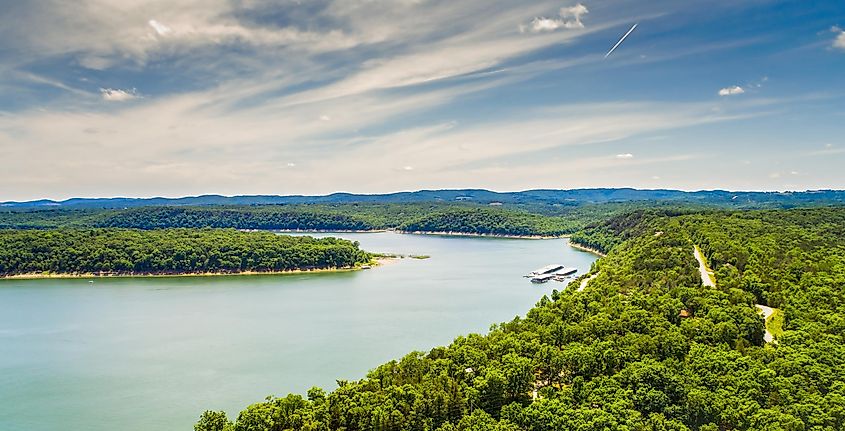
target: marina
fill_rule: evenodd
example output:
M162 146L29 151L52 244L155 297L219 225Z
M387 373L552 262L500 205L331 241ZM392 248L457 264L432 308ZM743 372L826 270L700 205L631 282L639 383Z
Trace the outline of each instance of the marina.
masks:
M528 273L525 277L530 279L531 282L538 284L545 283L551 280L562 282L566 280L577 272L577 268L570 267L560 264L550 264Z

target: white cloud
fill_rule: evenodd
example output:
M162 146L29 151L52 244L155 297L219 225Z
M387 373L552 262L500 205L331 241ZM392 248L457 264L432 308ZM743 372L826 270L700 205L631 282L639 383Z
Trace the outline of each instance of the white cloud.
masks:
M634 155L630 153L625 153L621 154L617 154L615 157L618 159L630 159L634 158Z
M23 58L31 57L70 55L81 66L99 70L126 64L143 65L162 56L178 59L186 55L198 56L225 44L248 48L264 48L287 49L300 52L328 52L381 41L393 34L365 32L356 28L349 32L334 28L311 29L313 25L279 27L273 24L260 24L246 17L251 14L260 14L266 10L277 14L281 5L262 1L238 2L227 0L181 0L175 3L169 0L123 0L77 0L73 2L48 1L20 5L20 15L34 17L28 21L15 20L15 14L0 15L0 36L13 38ZM231 56L228 61L238 57L248 57L250 53L244 50L237 56ZM336 17L326 16L327 21Z
M100 91L103 100L111 102L121 102L130 100L135 99L139 97L137 93L136 89L127 90L108 88L101 88Z
M571 18L580 24L582 16L590 12L587 7L580 3L579 3L574 6L570 7L562 7L559 14L563 18Z
M509 115L509 122L494 118L485 121L432 124L410 129L391 129L375 135L362 135L354 130L377 129L421 108L441 106L448 99L461 96L453 90L424 91L398 99L373 95L361 95L332 101L274 109L220 110L207 105L228 95L202 92L150 99L123 109L94 112L36 111L0 116L0 156L17 162L0 171L0 183L20 183L14 194L3 198L85 195L185 195L208 189L222 194L280 193L279 184L296 193L325 193L352 185L356 190L372 192L472 184L503 188L552 186L560 182L588 185L578 178L588 166L611 170L620 168L617 159L602 154L592 158L572 157L568 146L597 147L594 154L601 154L603 144L659 131L730 120L729 115L709 113L709 104L618 103L604 104L572 104ZM316 160L332 169L316 178L311 170L286 167L294 158ZM542 169L531 167L529 161L511 171L496 168L497 163L526 160L544 153ZM343 116L326 123L314 121L323 112L344 112ZM626 168L652 162L647 158L636 158L623 163ZM26 156L35 153L44 154L38 160ZM405 173L398 180L396 171ZM27 146L17 144L25 139ZM367 166L363 176L360 167Z
M745 93L745 90L741 87L737 85L733 85L735 86L732 86L720 89L718 93L719 96L726 96L737 95Z
M556 30L562 27L562 23L561 20L549 18L541 17L537 17L532 20L530 27L531 31L535 32L552 31Z
M530 24L530 30L536 33L554 31L560 29L576 29L585 28L581 18L590 12L587 7L580 3L574 6L561 8L559 12L559 18L535 17Z
M24 183L13 191L21 196L191 194L199 190L230 194L282 192L279 185L298 193L316 193L348 188L371 192L418 188L434 183L452 187L469 183L509 188L589 183L573 175L561 179L559 175L590 166L619 171L655 161L638 153L636 159L619 162L604 144L657 131L731 120L744 102L740 100L712 113L711 104L623 103L591 104L568 102L542 108L495 106L488 119L451 117L450 102L540 74L601 60L590 54L552 59L530 54L576 42L581 35L620 25L612 16L594 17L583 31L542 31L529 37L514 26L560 7L560 1L469 0L457 2L376 1L370 0L315 2L307 14L319 10L317 18L297 21L295 28L246 18L232 6L271 5L278 14L306 14L289 1L283 9L277 1L181 0L178 8L166 0L77 0L72 7L60 2L46 11L37 31L10 31L9 19L0 13L0 36L15 35L15 47L53 61L73 60L101 70L118 65L145 72L144 64L164 65L185 80L197 69L199 89L176 88L169 96L162 85L156 96L122 104L121 109L90 103L98 97L112 102L142 97L133 90L106 87L83 98L66 95L70 103L44 103L45 111L0 112L0 159L20 161L0 171L0 183ZM536 181L530 166L522 166L510 177L494 165L503 160L522 160L548 154ZM551 18L566 28L582 28L587 8L578 4ZM304 160L319 160L331 169L317 178ZM566 147L578 145L593 157L572 156ZM320 53L353 46L341 56L327 56ZM32 152L47 154L40 162L30 158ZM101 74L89 74L94 90ZM635 178L648 180L650 173L637 173Z
M147 22L156 32L159 36L165 36L173 31L171 28L153 19L152 19Z
M836 35L832 45L833 47L845 50L845 30L834 25L831 29Z

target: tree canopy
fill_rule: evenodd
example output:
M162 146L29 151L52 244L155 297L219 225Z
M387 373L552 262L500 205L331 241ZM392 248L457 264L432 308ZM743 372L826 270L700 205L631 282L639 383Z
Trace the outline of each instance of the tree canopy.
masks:
M47 273L52 274L106 273L113 274L161 274L263 272L302 269L345 268L367 262L372 258L369 254L359 249L358 243L334 238L295 237L264 232L242 232L231 229L165 229L161 230L105 229L82 229L64 228L52 230L0 230L0 276Z
M472 334L456 338L450 345L408 355L377 367L360 381L341 381L331 393L315 387L306 394L272 397L248 407L232 420L207 412L196 431L231 429L242 431L321 430L519 430L542 431L573 430L845 430L845 267L845 209L816 209L692 214L640 213L590 229L579 238L607 248L609 254L594 265L591 282L580 292L578 279L562 291L543 298L526 315L494 326L487 335ZM773 345L763 341L764 322L753 306L761 302L784 310L784 331ZM716 273L717 287L702 287L693 252L694 245L700 245Z

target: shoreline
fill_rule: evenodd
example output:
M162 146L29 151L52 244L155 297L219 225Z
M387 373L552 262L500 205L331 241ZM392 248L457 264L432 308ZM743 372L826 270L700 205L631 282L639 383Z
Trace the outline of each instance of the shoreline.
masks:
M393 230L387 229L359 230L336 230L314 229L305 230L295 229L237 229L242 232L265 232L288 233L299 233L303 234L314 233L379 233L390 232Z
M282 229L272 229L268 230L260 229L238 229L244 232L263 232L265 231L283 233L299 233L303 234L314 233L386 233L387 232L399 234L412 235L426 235L443 236L466 237L482 237L512 239L555 239L568 238L569 235L552 236L536 235L520 235L498 234L464 232L446 231L409 231L394 229L353 230L304 230Z
M279 271L250 271L228 272L175 273L171 274L167 273L138 273L116 274L74 273L54 273L18 274L14 275L0 276L0 281L5 280L25 280L48 279L83 279L87 278L94 279L135 278L156 278L201 277L240 276L251 276L266 275L275 276L313 274L338 273L357 271L362 270L365 265L375 266L382 265L381 260L388 260L386 259L375 259L374 261L354 267L330 268L302 269Z
M404 231L396 230L395 233L414 235L452 236L457 237L483 237L492 238L515 239L527 239L536 240L555 239L568 238L568 235L553 236L533 235L520 235L498 234L475 233L465 232L441 231Z
M198 272L174 273L133 273L111 274L81 273L35 273L6 275L0 276L0 283L4 280L72 279L144 278L208 277L235 276L276 276L349 272L362 270L366 267L372 268L396 261L405 257L386 255L374 258L372 261L351 267L333 268L298 269L279 271ZM489 238L533 240L544 240L569 238L569 235L552 236L532 235L516 235L437 231L405 231L392 229L374 230L270 230L256 229L239 229L239 231L248 232L311 233L382 233L389 232L407 235L418 235ZM606 255L594 249L569 241L571 247L603 257ZM426 259L430 256L407 256L407 258Z
M594 254L601 257L606 257L606 254L599 251L599 250L589 247L573 242L570 239L569 244L570 246L578 250Z

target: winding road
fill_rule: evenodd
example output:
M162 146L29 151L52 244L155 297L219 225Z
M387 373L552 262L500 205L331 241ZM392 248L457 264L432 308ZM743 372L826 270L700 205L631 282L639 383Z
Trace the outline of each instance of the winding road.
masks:
M764 327L765 327L764 341L767 343L771 343L776 342L774 335L770 331L768 325L770 317L775 313L776 309L766 306L759 304L754 304L758 311L763 316L765 323Z
M709 287L715 287L715 278L713 273L708 267L699 247L696 245L694 248L694 255L699 264L699 270L701 277L702 285Z
M697 244L694 248L694 255L699 264L699 270L703 287L715 287L715 276L712 270L710 270L702 253ZM764 326L765 330L764 339L765 343L777 343L774 336L770 331L768 326L770 317L778 310L767 306L759 304L755 304L755 306L764 319ZM583 281L581 285L585 285Z

